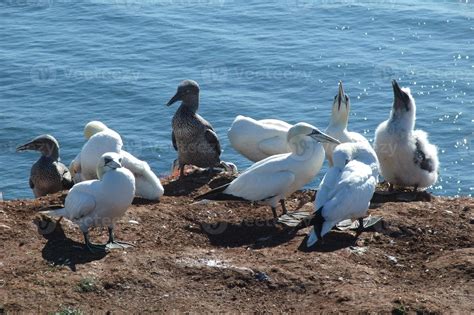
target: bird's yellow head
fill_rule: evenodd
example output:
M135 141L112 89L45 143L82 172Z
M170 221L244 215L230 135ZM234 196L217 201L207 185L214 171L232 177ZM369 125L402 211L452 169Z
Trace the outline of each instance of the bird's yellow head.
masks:
M109 128L103 123L99 121L92 121L88 123L87 123L84 129L84 136L87 140L97 133L105 130Z

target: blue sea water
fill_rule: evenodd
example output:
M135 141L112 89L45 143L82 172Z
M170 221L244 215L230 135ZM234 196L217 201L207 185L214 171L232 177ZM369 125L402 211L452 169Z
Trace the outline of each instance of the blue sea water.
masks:
M15 147L40 134L50 133L60 141L62 161L69 164L84 143L82 129L89 120L101 120L121 134L127 150L148 162L158 174L166 175L176 154L171 145L171 118L177 107L164 106L181 80L187 78L197 80L201 87L200 113L213 124L222 142L224 160L235 162L241 170L252 164L240 156L230 147L226 132L235 116L241 114L257 118L278 118L293 123L305 121L324 129L328 124L332 100L337 91L337 82L342 79L353 104L348 129L364 133L372 142L376 126L388 117L392 101L391 78L399 79L402 86L410 86L417 102L417 126L429 132L431 141L438 146L441 164L439 182L430 190L439 195L471 195L474 189L472 142L474 135L474 4L470 1L379 1L283 0L275 1L199 0L0 0L0 191L6 199L33 197L28 185L29 167L39 156L35 153L15 153ZM324 173L323 169L311 185L316 186Z

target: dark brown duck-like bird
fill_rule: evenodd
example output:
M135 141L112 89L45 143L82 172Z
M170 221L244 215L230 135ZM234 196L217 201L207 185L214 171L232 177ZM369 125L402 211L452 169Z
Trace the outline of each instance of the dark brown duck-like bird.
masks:
M74 185L68 168L64 164L60 162L59 153L59 145L57 140L51 135L45 134L37 137L25 144L17 147L17 152L29 150L39 151L42 155L32 166L29 180L29 184L36 198L52 193L71 188Z
M178 153L178 161L180 172L180 177L184 176L184 168L186 164L205 168L222 167L227 170L235 171L235 166L224 162L220 160L221 148L218 137L211 124L197 113L199 106L199 85L194 80L184 80L179 85L176 93L167 104L167 107L178 101L182 102L175 114L172 120L172 140L173 146Z

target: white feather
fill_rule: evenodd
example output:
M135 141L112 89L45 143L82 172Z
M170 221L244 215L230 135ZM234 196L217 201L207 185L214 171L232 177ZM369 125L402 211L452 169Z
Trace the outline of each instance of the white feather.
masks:
M292 126L284 121L273 119L255 120L249 117L239 115L235 119L228 131L228 138L233 148L248 159L255 162L266 158L273 155L292 152L287 143L287 132Z
M416 115L416 105L409 88L401 88L409 97L409 111L400 113L392 109L389 119L381 123L377 128L375 133L374 148L380 161L380 171L385 180L392 184L408 187L418 186L420 188L426 188L436 183L438 176L439 159L436 146L429 143L427 134L421 130L414 130ZM427 159L431 159L431 164L433 168L431 172L421 168L420 165L415 163L415 153L417 149L416 144L417 140L421 150Z
M324 220L321 232L322 237L331 230L334 225L346 219L355 219L363 217L367 214L368 208L377 183L377 158L375 153L368 143L345 143L338 145L334 151L334 165L327 172L320 185L315 202L315 211L321 209L321 214ZM313 230L307 241L308 246L312 245L318 240L316 235Z
M350 108L350 101L348 96L344 92L341 81L339 84L339 93L335 97L332 108L331 120L325 131L325 133L340 141L341 143L352 142L358 142L369 143L367 139L362 135L356 132L347 131ZM332 156L336 145L332 144L324 144L325 151L329 166L333 166Z
M253 201L264 201L272 207L276 207L279 200L283 199L290 194L299 189L312 180L316 176L320 169L324 160L324 150L321 144L306 136L315 128L305 123L299 123L291 128L287 134L288 140L288 146L292 149L292 153L288 153L271 156L254 164L231 183L223 192L232 195Z
M78 224L83 232L87 232L90 227L95 226L105 226L112 227L115 223L125 212L132 202L135 192L135 180L133 175L127 168L120 168L106 171L101 180L87 180L73 186L67 195L64 209L42 212L46 214L56 216L63 216Z
M129 153L122 149L123 143L120 135L100 122L100 125L94 125L94 133L88 131L86 126L85 134L88 134L90 137L83 147L81 151L70 165L70 171L73 169L75 182L80 182L86 180L97 179L97 164L102 154L109 152L113 152L121 155L123 159L123 165L132 172L136 179L136 195L150 200L157 200L163 195L164 191L160 181L151 169L147 162L140 160Z

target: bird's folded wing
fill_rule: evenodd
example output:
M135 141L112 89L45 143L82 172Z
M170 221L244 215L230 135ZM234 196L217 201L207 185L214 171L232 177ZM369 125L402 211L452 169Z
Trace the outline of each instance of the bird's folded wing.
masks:
M359 212L368 206L375 189L376 182L372 175L372 171L368 165L357 165L359 172L347 171L342 173L340 180L335 186L331 197L323 204L323 215L326 221L335 222L339 222L345 219L351 218L353 214Z
M244 198L248 200L257 201L268 199L281 194L285 193L295 180L295 175L290 171L279 171L275 172L267 171L260 171L256 171L243 174L233 181L225 191L225 193Z
M173 130L172 132L172 136L171 134L172 138L172 143L173 147L175 150L176 152L178 149L176 141L176 138Z
M221 152L221 147L218 138L217 134L211 129L206 129L205 133L205 137L207 141L211 146L211 147L215 148L216 152L222 153Z
M61 180L63 189L69 189L72 187L74 183L70 172L66 166L62 163L57 161L56 166L58 172L61 176Z
M95 197L91 194L84 191L75 190L71 190L66 199L65 208L66 215L65 215L68 219L75 220L79 219L88 215L94 210L96 206L96 202Z
M318 189L316 196L316 203L315 210L321 207L329 200L334 196L336 192L336 188L339 181L342 173L340 169L336 168L330 168L325 175Z

